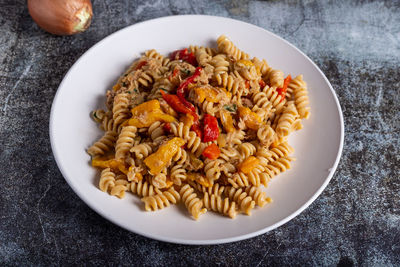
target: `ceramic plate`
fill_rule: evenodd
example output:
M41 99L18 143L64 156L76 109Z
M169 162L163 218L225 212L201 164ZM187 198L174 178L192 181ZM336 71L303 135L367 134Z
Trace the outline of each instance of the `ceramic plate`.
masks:
M50 122L50 134L52 149L59 168L68 183L81 199L103 217L132 232L151 238L174 243L193 244L213 244L237 241L255 236L269 231L289 221L311 204L327 185L334 173L339 161L343 145L344 127L340 105L331 85L319 68L305 55L291 44L276 35L256 26L239 21L220 17L190 15L159 18L129 26L107 37L88 50L69 70L59 87L52 106ZM240 214L234 220L209 212L196 221L191 218L183 207L174 206L157 212L145 212L139 198L130 193L122 200L104 193L98 189L99 171L90 167L90 157L85 151L103 133L89 117L90 111L104 106L106 90L111 88L121 73L146 50L154 48L163 54L192 45L215 46L216 38L224 33L241 49L253 56L266 59L273 68L280 69L293 77L302 73L308 85L311 110L310 120L303 120L304 129L291 135L289 142L295 149L294 157L298 159L293 162L292 169L274 178L266 190L268 196L273 199L273 203L261 208L256 208L250 217Z

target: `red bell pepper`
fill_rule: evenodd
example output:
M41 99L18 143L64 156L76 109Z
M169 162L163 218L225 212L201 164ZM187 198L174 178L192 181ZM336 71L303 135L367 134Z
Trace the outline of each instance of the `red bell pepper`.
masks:
M217 120L215 117L208 114L207 113L204 117L203 137L203 142L207 142L217 140L219 135L218 121Z
M160 90L161 93L163 98L175 111L186 114L188 113L191 114L192 112L192 110L185 106L181 101L177 95L167 94L162 90Z
M263 88L266 86L266 82L265 84L264 80L260 79L259 81L259 85L262 89Z
M170 133L171 131L171 126L169 122L168 122L164 124L163 129L165 132Z
M201 138L202 137L202 133L199 122L197 114L196 113L197 119L198 120L195 120L193 125L191 126L191 130L195 132L197 136Z
M177 89L177 95L183 104L194 112L195 112L195 108L192 103L188 102L185 98L185 93L187 89L187 86L194 81L194 79L198 77L201 73L202 69L201 67L197 67L193 75L185 79L180 85Z
M213 143L207 147L206 147L202 153L202 155L212 160L214 160L218 158L220 154L220 150L217 145Z
M174 77L176 77L179 71L178 67L177 69L176 67L173 71L173 72L168 78L170 82Z
M195 66L197 66L197 61L195 55L191 52L189 53L187 48L184 49L180 50L178 50L174 51L170 56L171 59L173 60L178 59L183 60Z
M136 65L135 70L141 69L143 66L147 65L147 61L144 60L144 61L139 62L137 66Z
M193 111L185 106L181 101L177 95L167 94L162 90L160 90L161 93L164 100L176 111L181 113L188 114L192 115L193 117L194 124L191 126L191 130L195 131L198 136L201 137L201 132L199 124L199 118L197 114ZM164 130L166 130L165 128L167 124L164 125ZM169 127L170 129L170 124Z
M250 89L250 83L247 79L245 82L245 85L246 89Z
M278 95L282 96L281 97L280 103L281 102L282 102L286 95L287 88L291 80L291 76L290 74L284 79L284 83L282 88L277 88Z

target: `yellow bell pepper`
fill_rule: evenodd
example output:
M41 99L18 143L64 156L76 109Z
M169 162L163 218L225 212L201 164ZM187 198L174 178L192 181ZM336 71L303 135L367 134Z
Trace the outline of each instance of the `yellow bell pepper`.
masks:
M187 175L187 179L191 181L195 181L200 184L204 186L205 187L212 187L213 185L213 183L203 175L199 173L188 173Z
M118 91L121 87L120 83L118 83L114 85L113 88L114 91Z
M231 93L226 91L224 88L203 87L197 87L195 88L194 89L195 93L197 96L197 100L201 103L203 103L205 99L206 100L209 102L215 103L219 101L221 97L217 97L222 93L226 93L224 94L229 98L231 97Z
M137 106L131 110L132 114L132 118L129 121L129 125L134 126L139 128L148 127L153 123L157 121L170 122L176 121L174 117L164 113L161 109L160 104L158 100L150 100L152 101L145 102Z
M137 116L145 112L152 112L156 110L161 110L160 108L160 104L158 100L154 99L143 103L135 107L131 110L132 114L132 116Z
M153 175L159 174L170 162L172 158L185 143L185 141L179 137L175 137L170 140L166 143L160 146L158 150L154 153L147 157L144 161L144 162L149 169L150 169L150 173Z
M228 133L231 132L235 131L235 128L233 124L233 120L231 115L230 114L227 110L221 110L220 114L220 118L223 126L224 128Z
M253 169L259 165L260 161L259 159L253 156L250 156L241 163L238 165L238 169L242 172L246 174L250 173Z
M184 114L181 118L181 120L184 124L184 126L186 126L190 128L193 124L194 122L194 118L191 114L187 113L188 114Z
M173 184L173 181L171 180L167 177L166 184L165 190L166 189L170 188Z
M98 167L103 169L106 168L110 168L116 170L118 170L125 174L129 173L128 172L128 168L127 170L126 165L119 161L114 159L98 158L93 158L92 161L92 166L94 167Z
M262 121L261 117L254 112L252 112L248 107L244 107L242 106L238 108L238 110L240 118L242 118L245 123L247 127L253 130L257 130L260 126L262 122Z
M254 65L250 60L242 59L240 60L239 60L236 62L240 65L243 65L247 67L255 66Z

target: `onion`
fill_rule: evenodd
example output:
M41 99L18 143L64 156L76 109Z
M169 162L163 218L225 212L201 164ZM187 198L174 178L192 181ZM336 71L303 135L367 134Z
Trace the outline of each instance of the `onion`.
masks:
M70 35L85 31L89 26L93 15L91 1L89 0L28 0L28 9L31 16L36 23L44 30L57 35Z

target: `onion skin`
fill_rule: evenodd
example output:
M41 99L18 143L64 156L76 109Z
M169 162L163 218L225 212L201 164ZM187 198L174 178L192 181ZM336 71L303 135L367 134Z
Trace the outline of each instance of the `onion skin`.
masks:
M46 31L56 35L72 35L86 30L90 25L93 14L91 2L90 0L28 0L28 9L30 14L33 19L40 27Z

